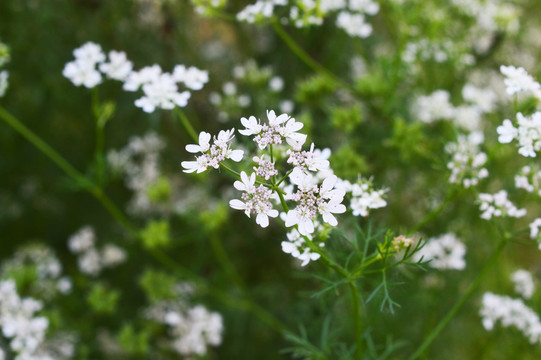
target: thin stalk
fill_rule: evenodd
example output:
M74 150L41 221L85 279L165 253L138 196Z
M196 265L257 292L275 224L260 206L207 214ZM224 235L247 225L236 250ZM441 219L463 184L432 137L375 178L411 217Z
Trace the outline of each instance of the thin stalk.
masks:
M104 174L105 172L103 160L104 148L104 130L105 124L101 120L102 113L101 115L98 88L94 87L91 91L92 110L93 112L95 122L96 132L95 160L96 164L96 179L97 183L101 185L103 182Z
M199 137L191 124L189 120L182 110L178 107L177 108L176 106L174 110L181 122L181 123L191 138L197 143L198 143L199 139Z
M411 233L417 232L433 220L456 198L459 192L456 188L450 192L442 203L436 208L430 212L410 230L410 234Z
M234 170L222 162L220 162L219 166L226 170L228 172L232 175L238 179L240 179L240 173Z
M248 298L250 297L247 288L244 283L238 272L237 272L233 263L226 251L218 235L214 231L210 236L210 241L214 254L224 271L231 280L244 294Z
M362 336L362 324L361 311L360 300L358 292L358 289L356 285L353 281L349 281L349 286L351 293L352 297L353 309L354 322L355 340L356 344L355 355L355 359L362 360L363 339Z
M495 264L497 262L500 255L511 238L510 234L506 234L492 254L477 276L470 285L467 290L446 315L435 327L415 352L408 359L412 360L416 359L425 352L435 339L440 333L454 317L465 303L475 291L477 289L484 277Z
M320 64L311 58L309 54L307 54L285 30L280 24L278 20L272 22L273 29L276 33L296 56L309 67L321 75L322 75L337 83L342 83L343 81L337 78L324 67Z

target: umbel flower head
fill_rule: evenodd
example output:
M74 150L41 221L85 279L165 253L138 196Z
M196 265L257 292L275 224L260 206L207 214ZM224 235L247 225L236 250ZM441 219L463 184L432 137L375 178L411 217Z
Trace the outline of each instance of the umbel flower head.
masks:
M180 164L184 167L184 172L190 173L195 172L200 173L206 171L208 167L213 167L217 169L222 161L229 159L238 162L242 160L244 152L241 150L237 150L231 149L230 144L234 137L235 128L230 130L220 131L217 137L214 137L214 143L210 145L211 136L209 133L201 132L199 136L199 144L193 144L185 146L187 151L193 153L201 153L201 155L197 156L195 161L184 161Z
M264 228L270 225L270 218L280 218L290 230L288 234L288 241L281 242L283 251L302 261L302 266L318 259L320 255L311 239L320 239L319 246L323 246L325 240L317 234L326 234L329 229L338 225L337 214L345 213L347 209L343 203L346 193L351 193L353 198L351 204L354 214L358 211L362 212L362 217L368 215L368 209L384 207L387 203L381 198L385 190L377 191L368 186L361 187L356 184L345 187L346 182L335 176L329 164L330 149L318 150L312 142L308 151L301 148L308 137L298 131L304 128L302 124L286 113L277 115L273 110L267 110L267 121L262 122L254 116L242 117L240 121L244 128L239 130L240 135L253 138L255 153L246 158L252 160L252 164L243 166L244 169L252 168L253 172L242 171L236 174L240 177L233 185L241 193L240 198L232 199L229 203L231 208L242 211L249 217L255 214L256 223ZM186 151L197 154L195 161L183 161L184 172L204 172L211 166L217 169L223 160L230 159L239 163L243 158L243 151L231 149L230 144L233 138L234 129L222 131L213 140L209 133L201 132L197 144L186 145Z

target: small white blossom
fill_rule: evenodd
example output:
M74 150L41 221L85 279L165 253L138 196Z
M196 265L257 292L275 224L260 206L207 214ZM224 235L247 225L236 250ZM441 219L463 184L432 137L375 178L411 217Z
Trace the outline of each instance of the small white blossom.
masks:
M541 85L531 77L524 68L521 67L517 68L513 66L506 66L502 65L500 68L501 73L505 76L504 83L506 87L506 91L509 95L513 95L517 93L524 92L532 92L537 95L541 89Z
M511 275L511 279L514 285L514 289L516 293L520 295L526 299L530 299L535 291L535 287L532 275L530 272L521 269L516 271Z
M110 51L108 55L109 55L109 62L106 62L99 65L100 71L104 73L108 77L115 80L124 81L132 71L133 63L127 59L126 53L121 51Z
M372 26L365 21L365 16L361 14L354 14L343 11L345 12L340 12L337 18L336 25L338 28L342 28L347 34L354 37L365 38L372 34Z
M333 226L337 226L337 221L333 214L338 214L346 212L346 208L342 203L345 193L343 190L333 189L338 179L335 175L330 176L324 180L320 187L313 185L313 178L311 174L306 174L298 168L295 168L290 175L291 183L297 186L297 192L291 195L291 199L299 204L295 208L287 212L285 223L286 227L297 225L300 234L307 235L314 232L314 222L318 213L322 215L324 221Z
M144 94L144 96L134 102L136 106L142 108L145 112L150 113L154 111L157 107L168 110L172 110L176 106L185 107L191 95L189 91L178 92L178 88L174 80L170 74L164 73L150 82L143 85L142 87Z
M181 82L185 84L187 88L194 90L201 90L203 87L209 80L208 72L197 68L192 66L187 68L183 65L176 65L172 75L176 82Z
M243 210L248 217L253 213L257 214L256 217L256 223L265 229L269 224L268 216L274 218L278 216L278 211L272 208L272 203L269 201L272 196L272 191L264 186L263 185L255 186L256 174L252 173L249 177L244 171L240 173L241 181L235 181L234 186L238 191L243 191L241 198L243 201L236 199L231 200L229 204L234 209Z
M502 143L508 143L517 138L519 149L519 154L526 157L536 157L536 152L541 150L541 110L529 116L525 116L521 113L517 113L517 127L515 128L510 120L504 120L503 125L498 127L497 131L499 135L498 141Z
M79 230L73 235L68 239L68 246L71 252L75 254L79 254L84 252L94 247L96 238L94 230L91 226L85 226Z
M421 260L426 261L430 260L429 266L441 270L463 270L466 266L464 258L466 251L465 245L457 238L455 234L450 233L434 238L430 238L427 242L414 256L414 260L417 261Z
M523 333L528 339L531 344L536 344L541 343L541 324L538 315L530 308L525 305L522 300L494 294L488 292L483 295L482 304L479 312L482 319L482 323L485 329L489 331L493 330L495 325L499 321L503 327L514 327Z
M244 153L242 150L233 150L230 146L234 136L234 129L225 131L223 130L219 132L218 136L214 138L214 143L209 146L208 138L210 134L202 132L199 137L200 145L187 145L186 150L190 152L200 152L203 154L196 157L196 161L184 161L180 164L184 167L184 172L190 173L195 172L200 173L206 171L208 167L218 168L220 163L226 159L230 159L236 162L241 161Z
M7 70L3 70L5 71L0 71L0 97L3 97L7 91L8 85L9 85L8 80L9 74Z
M484 166L487 160L487 155L479 150L479 145L483 140L483 134L474 132L467 136L463 135L459 135L456 143L448 143L444 150L452 156L452 160L446 165L451 171L449 182L463 185L466 188L477 185L480 179L488 177L488 170Z
M74 85L79 86L83 85L88 88L92 88L101 83L102 79L101 73L96 69L96 65L105 61L105 55L99 45L91 42L87 42L82 46L74 50L73 52L75 60L66 64L63 70L63 75L67 78L71 80Z
M526 209L518 209L512 202L508 200L507 193L504 189L494 194L490 194L484 193L479 194L480 211L482 212L481 217L486 220L489 220L493 217L500 217L505 216L514 217L518 218L526 215Z

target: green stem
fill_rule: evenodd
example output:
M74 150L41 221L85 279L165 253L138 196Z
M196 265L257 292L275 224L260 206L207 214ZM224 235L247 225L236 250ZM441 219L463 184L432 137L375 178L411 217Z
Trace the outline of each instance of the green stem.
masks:
M5 110L1 105L0 108L0 117L10 126L32 144L66 173L70 177L86 189L93 188L93 183L90 181L78 171L61 156L51 147L27 127L12 115Z
M343 82L339 79L338 79L324 67L320 64L311 58L296 42L285 30L280 24L278 20L272 22L273 29L276 33L284 42L297 57L309 67L318 73L328 78L334 82L341 83Z
M240 276L236 270L234 265L224 248L222 243L218 235L214 232L210 234L210 240L211 246L215 255L217 259L224 271L234 284L242 291L243 291L245 296L249 299L249 293L245 285Z
M354 322L355 340L356 344L355 355L355 359L362 360L362 350L363 346L361 314L360 298L358 293L358 289L354 282L350 280L349 285L352 297L353 309Z
M410 230L410 234L418 231L428 224L430 222L436 218L447 206L450 203L456 198L460 191L456 188L450 192L442 203L438 207L434 209L429 213L419 222Z
M415 352L409 358L409 360L413 360L419 358L419 356L423 354L440 333L454 317L465 303L479 286L484 277L495 264L497 262L500 255L511 238L510 234L507 234L500 242L485 265L483 267L477 276L470 285L467 290L446 315L435 327Z
M175 112L178 116L181 122L181 123L191 138L197 143L199 142L199 137L189 120L182 110L178 107L175 107Z

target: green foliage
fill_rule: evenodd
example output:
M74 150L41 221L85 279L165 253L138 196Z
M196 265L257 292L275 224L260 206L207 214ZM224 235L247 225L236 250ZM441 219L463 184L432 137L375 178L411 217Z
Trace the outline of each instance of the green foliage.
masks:
M144 246L150 249L165 247L170 244L170 223L166 220L157 220L148 222L144 229L141 232L141 238Z
M174 276L164 272L150 269L147 269L140 278L139 283L141 287L144 291L148 298L151 302L155 302L166 299L170 299L174 297L174 294L172 290L177 280Z
M93 311L100 314L110 314L115 312L117 308L118 301L120 297L120 292L117 290L111 289L100 283L98 283L93 285L91 290L87 297L87 302L90 306Z
M331 157L331 160L333 164L333 169L338 176L345 179L355 179L358 175L366 172L369 168L367 163L363 156L354 150L351 145L345 144L334 151Z
M335 84L326 76L320 75L315 75L301 82L297 87L297 91L295 95L295 99L299 102L303 103L312 104L319 102L323 96L327 95L333 92L336 88Z
M344 132L349 133L355 130L363 121L363 115L360 106L353 106L351 107L339 107L335 108L332 112L331 119L333 126L344 131Z
M148 354L150 348L150 344L149 342L151 334L148 331L144 330L137 332L131 324L127 324L122 327L117 337L117 340L120 346L127 354L132 355L140 355L140 356Z
M151 185L147 190L147 194L151 202L157 203L162 202L169 200L172 192L171 184L167 177L161 176L158 181Z

